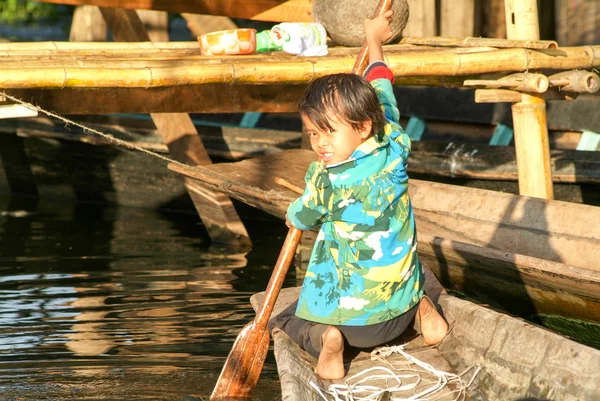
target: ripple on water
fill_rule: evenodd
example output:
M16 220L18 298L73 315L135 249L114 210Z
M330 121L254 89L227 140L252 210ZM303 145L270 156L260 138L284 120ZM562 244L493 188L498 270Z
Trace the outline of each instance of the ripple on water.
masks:
M225 359L238 332L254 315L248 301L252 293L264 290L271 271L269 266L275 262L285 229L273 236L273 225L269 224L269 233L261 232L259 221L254 236L268 239L247 255L233 255L210 248L196 217L192 215L171 215L136 209L117 209L41 203L33 210L16 215L8 210L0 215L0 389L3 399L68 400L180 400L208 399ZM254 398L262 400L280 399L274 358L270 354Z

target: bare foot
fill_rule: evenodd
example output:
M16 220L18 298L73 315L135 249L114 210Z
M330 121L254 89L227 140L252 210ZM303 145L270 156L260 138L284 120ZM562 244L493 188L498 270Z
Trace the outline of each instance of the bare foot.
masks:
M442 341L445 337L448 331L448 325L442 316L438 312L430 299L425 296L421 298L418 311L420 320L421 331L426 345L435 345Z
M322 379L333 380L342 378L345 376L345 372L343 362L344 341L341 332L336 328L332 326L329 326L322 336L322 348L318 360L317 369L317 373Z

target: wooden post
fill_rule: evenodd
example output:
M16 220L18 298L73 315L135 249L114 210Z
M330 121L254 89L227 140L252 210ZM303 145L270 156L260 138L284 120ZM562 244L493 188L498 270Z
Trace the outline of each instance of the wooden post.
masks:
M553 200L553 190L549 143L546 114L546 103L542 97L523 94L522 101L515 103L512 107L514 130L514 136L517 159L519 186L520 194ZM508 39L519 40L539 40L539 28L537 8L537 0L505 0L506 19Z
M483 32L483 37L494 38L506 38L507 34L506 28L505 7L504 0L492 0L483 2L484 23Z
M186 179L186 187L203 222L213 242L221 243L240 248L249 248L251 244L248 234L232 204L231 200L225 195L202 187L190 179ZM161 136L167 145L173 158L183 163L191 165L199 165L212 163L196 129L188 114L182 113L152 113L151 116ZM142 42L150 39L138 15L132 10L101 8L102 13L116 41Z
M436 18L436 0L408 0L410 15L402 35L404 37L410 36L417 37L432 37L437 35Z
M476 4L475 0L441 0L441 9L440 36L449 37L464 37L475 36L475 28L476 20L475 16Z
M168 23L168 14L166 11L144 10L138 10L137 13L144 26L145 29L151 41L156 42L169 42Z
M103 42L107 40L107 26L98 7L89 5L77 6L73 15L71 28L69 37L69 41L78 42Z

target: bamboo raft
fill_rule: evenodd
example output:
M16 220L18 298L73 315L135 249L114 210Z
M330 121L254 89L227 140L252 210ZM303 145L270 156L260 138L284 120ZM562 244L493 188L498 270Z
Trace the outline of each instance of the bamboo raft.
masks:
M512 313L530 315L539 314L556 315L600 324L600 269L597 264L600 250L600 226L586 223L600 218L600 209L592 206L534 198L418 180L411 180L409 187L419 234L419 254L445 287L479 297L488 303L499 304ZM276 183L275 178L282 177L301 189L307 165L314 159L314 153L307 150L291 150L235 163L225 163L197 168L168 165L171 169L197 180L206 186L221 191L234 198L283 219L289 203L299 194Z
M473 381L461 399L458 393L460 387L452 383L437 394L440 400L464 399L498 401L502 400L559 398L567 400L584 399L594 399L600 391L596 369L600 361L600 351L577 343L521 320L447 294L426 268L426 291L438 303L451 328L447 337L436 347L425 347L421 337L409 332L395 341L403 346L407 353L439 370L452 373L466 371L463 378L465 382ZM274 350L281 386L283 400L322 401L322 397L309 383L314 382L324 390L331 384L343 385L348 378L365 370L380 367L391 368L398 374L404 373L425 372L419 366L407 363L406 359L394 354L382 360L372 360L370 352L362 352L357 355L346 355L344 360L347 370L346 378L334 382L322 380L315 375L316 359L300 349L283 331L273 330ZM272 314L276 315L298 297L299 291L298 287L283 289ZM390 393L388 396L408 399L429 386L426 381L413 389ZM366 383L377 387L381 393L397 384L392 380L384 381L380 379ZM257 310L262 298L262 293L254 295L251 299L252 306ZM413 384L414 379L407 379L402 384Z

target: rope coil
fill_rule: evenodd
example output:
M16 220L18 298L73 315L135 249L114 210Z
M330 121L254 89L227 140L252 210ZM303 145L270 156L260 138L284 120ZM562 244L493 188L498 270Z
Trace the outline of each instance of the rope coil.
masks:
M345 379L345 383L334 383L322 389L314 380L309 383L325 401L380 401L385 399L396 401L432 401L444 395L455 394L453 401L465 400L466 396L466 389L470 386L481 369L480 365L475 365L467 369L460 374L456 374L437 369L425 362L420 360L406 352L403 345L378 348L371 353L371 360L386 363L391 367L377 366L366 369ZM393 355L398 355L405 357L403 361L393 363L386 358ZM387 387L383 388L371 383L383 380L387 383ZM439 393L451 385L455 387L444 394ZM417 392L408 396L399 393L408 391ZM469 380L465 380L464 376L471 371L473 371Z

